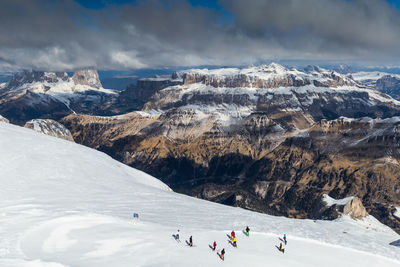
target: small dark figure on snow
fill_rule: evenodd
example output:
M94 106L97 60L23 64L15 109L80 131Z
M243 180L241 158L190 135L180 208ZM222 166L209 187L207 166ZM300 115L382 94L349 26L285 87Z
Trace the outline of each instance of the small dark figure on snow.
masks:
M221 252L221 259L224 260L225 249L223 248Z
M189 242L189 246L191 246L192 248L193 244L192 235L191 237L190 235Z
M237 247L237 238L235 237L233 237L233 246L236 247Z
M180 237L179 234L180 230L178 229L177 231L176 238L178 241Z
M213 251L217 250L216 249L216 245L217 247L216 241L214 241L213 246Z
M235 236L235 232L233 230L231 233L231 239L232 241Z
M282 245L282 243L280 243L279 250L280 251L283 253L284 253L284 249L285 250Z
M247 225L245 231L246 231L246 235L249 236L249 233L250 229Z
M286 246L287 243L286 234L284 234L283 239Z

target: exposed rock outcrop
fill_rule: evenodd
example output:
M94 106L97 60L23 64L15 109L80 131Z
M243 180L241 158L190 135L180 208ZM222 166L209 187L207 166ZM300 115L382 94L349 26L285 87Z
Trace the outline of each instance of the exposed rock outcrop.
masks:
M9 123L9 120L0 115L0 122L7 123Z
M36 119L29 121L23 126L26 128L32 129L38 132L48 135L63 139L70 141L74 141L74 140L71 133L70 132L65 126L58 122L50 119Z
M102 88L102 85L100 81L99 76L96 70L88 69L90 70L85 70L77 71L73 74L72 79L73 80L75 84L86 85L95 88Z
M354 219L361 219L367 216L368 214L360 199L357 197L355 197L346 204L343 209L343 214L349 215Z
M376 81L376 85L377 89L386 94L390 95L394 98L398 100L400 100L400 77L390 75L386 75Z
M179 85L183 84L182 79L176 78L176 79L168 77L154 77L150 78L146 78L138 80L136 85L132 85L128 86L125 90L121 92L119 96L116 104L113 110L116 113L125 113L130 112L136 110L141 110L146 102L157 92L167 87L172 86Z

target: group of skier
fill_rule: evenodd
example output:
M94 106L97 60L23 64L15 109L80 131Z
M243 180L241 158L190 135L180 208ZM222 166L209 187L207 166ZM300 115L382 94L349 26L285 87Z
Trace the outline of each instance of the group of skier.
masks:
M229 240L233 247L237 248L237 240L236 235L234 230L233 229L230 236L230 240ZM189 243L187 240L186 242L188 246L193 247L193 238L191 235L189 238ZM244 231L243 232L245 235L249 237L250 232L250 228L247 226L246 226ZM223 247L219 255L222 261L223 259L224 261L225 250ZM212 246L210 246L213 251L216 251L217 245L216 241L214 241ZM279 249L283 254L285 250L281 242L280 245L278 249ZM180 242L179 237L179 229L177 235L173 235L175 239L179 242ZM283 241L286 246L287 244L286 233L283 236Z
M279 250L280 251L283 253L284 253L285 249L283 248L282 243L280 243ZM283 237L283 241L286 246L287 244L286 233L285 235L284 233Z

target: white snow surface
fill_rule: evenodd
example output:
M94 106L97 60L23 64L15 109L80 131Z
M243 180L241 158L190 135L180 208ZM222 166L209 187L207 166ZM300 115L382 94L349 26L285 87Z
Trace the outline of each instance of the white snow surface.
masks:
M174 193L165 184L150 176L124 165L97 151L63 140L40 134L32 130L8 124L0 124L0 266L47 267L83 266L87 267L114 266L301 266L400 266L400 248L388 244L400 239L396 233L370 216L363 220L355 221L346 216L334 221L319 221L291 219L266 215L209 202ZM215 239L218 250L225 247L226 253L224 263L209 247ZM226 234L233 230L237 232L238 248L234 248L228 243ZM276 248L283 233L287 233L288 243L283 254ZM192 234L195 247L187 247L184 242ZM241 231L247 224L251 228L250 237L244 236ZM172 236L180 228L181 243L176 242ZM134 212L139 213L139 220L131 218Z
M388 75L400 78L400 75L396 74L389 73L376 71L368 72L364 72L358 72L349 74L353 77L354 80L359 81L363 81L370 80L375 81L383 77L384 76Z
M341 199L335 199L326 194L323 195L323 200L329 207L336 204L337 205L345 205L355 197L353 196L348 197Z
M226 77L231 76L245 75L251 77L257 77L263 80L268 80L289 75L295 75L297 80L302 80L306 78L310 78L315 79L316 77L321 80L326 80L323 74L330 73L333 71L328 71L321 68L322 73L318 72L314 72L310 74L300 71L294 68L289 69L279 64L275 63L270 63L272 64L266 65L253 66L245 68L230 68L208 69L193 69L185 70L177 72L178 76L182 76L185 72L186 73L211 76L216 77Z

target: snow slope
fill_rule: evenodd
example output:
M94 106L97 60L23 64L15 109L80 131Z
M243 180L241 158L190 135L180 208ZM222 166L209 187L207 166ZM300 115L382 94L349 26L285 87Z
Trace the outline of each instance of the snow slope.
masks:
M328 195L324 194L323 196L323 200L326 204L326 205L330 207L331 206L336 204L337 205L345 205L355 197L353 196L348 197L341 199L336 199L332 198Z
M352 73L350 74L354 80L359 81L371 80L375 80L375 81L383 77L384 76L388 75L396 77L400 77L400 75L396 74L389 73L383 72L374 71L370 72L360 72Z
M0 266L44 266L49 267L78 266L240 266L354 266L400 266L399 248L388 244L400 239L397 234L371 217L361 221L355 221L347 217L334 221L297 220L271 216L208 202L174 193L157 179L124 165L97 151L63 140L37 133L31 130L0 122ZM215 240L219 248L226 247L226 259L223 263L208 246ZM226 235L233 229L237 231L238 249L229 245ZM280 253L275 246L281 242L278 238L285 232L288 238L285 254ZM183 242L192 234L196 247L190 248ZM251 228L250 237L246 237L240 232L246 224ZM181 229L181 243L176 242L171 236ZM140 220L132 220L132 212L140 213Z

